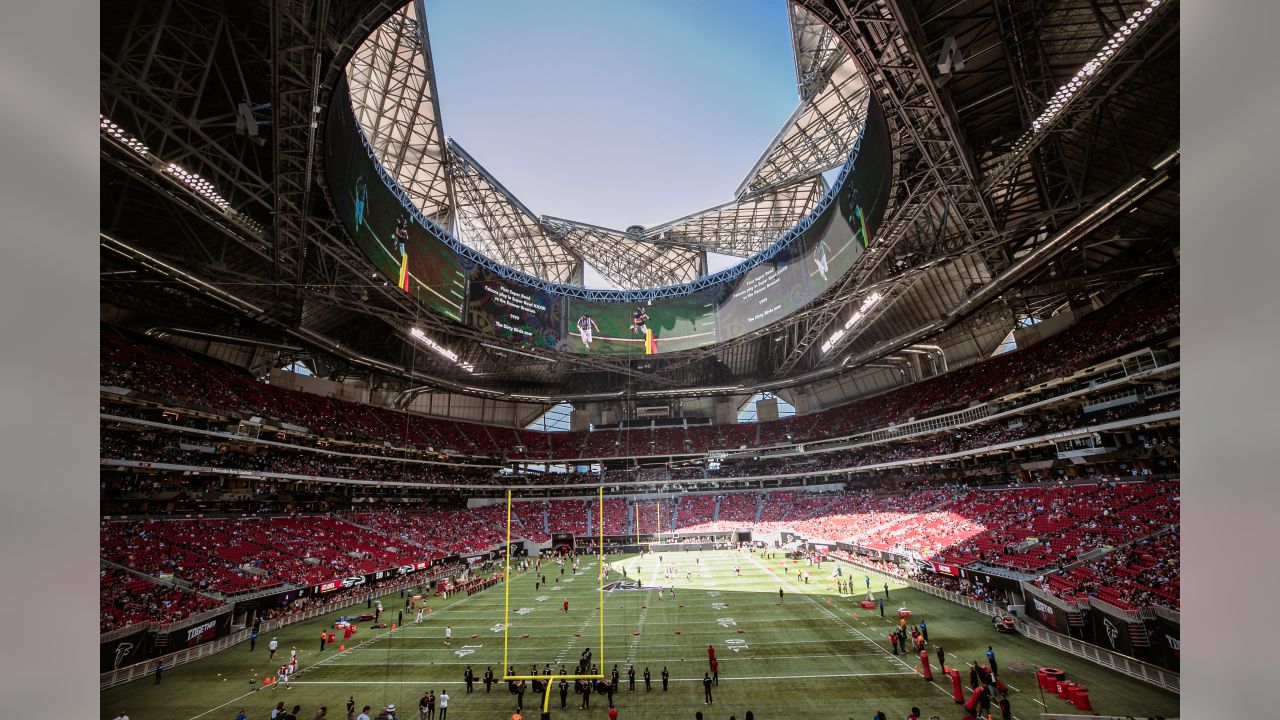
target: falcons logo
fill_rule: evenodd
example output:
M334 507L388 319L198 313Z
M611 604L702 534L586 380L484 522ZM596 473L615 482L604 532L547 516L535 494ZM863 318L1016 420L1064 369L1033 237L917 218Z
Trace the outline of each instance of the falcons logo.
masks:
M1116 647L1116 639L1118 635L1118 630L1111 620L1104 618L1103 625L1109 642L1113 649Z
M115 658L113 669L118 669L121 664L128 656L131 652L134 646L133 643L123 642L116 647Z

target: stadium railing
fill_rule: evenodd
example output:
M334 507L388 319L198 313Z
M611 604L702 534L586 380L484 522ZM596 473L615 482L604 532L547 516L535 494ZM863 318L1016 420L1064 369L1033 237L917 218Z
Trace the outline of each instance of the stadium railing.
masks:
M247 628L242 628L213 641L104 673L100 674L100 689L105 689L149 676L153 673L157 662L163 660L165 669L170 669L214 654L248 639L251 631ZM341 609L359 604L364 601L349 598L271 620L262 622L259 629L259 637L285 626L312 619ZM427 578L413 578L388 586L384 595L426 582Z
M1084 715L1078 714L1069 714L1043 713L1039 715L1040 720L1148 720L1156 720L1156 718L1145 717L1143 718L1136 718L1132 715L1124 716L1103 716L1095 714ZM1164 719L1160 716L1164 720L1180 720L1177 717Z
M1174 692L1180 692L1180 674L1144 662L1046 629L1027 622L1022 618L1017 618L1017 630L1024 636L1103 666ZM990 615L996 610L995 604L978 601L968 597L907 578L895 577L890 579L905 583L914 589ZM876 568L838 557L839 561L881 577L888 577Z
M1105 649L1037 626L1018 618L1017 626L1019 633L1027 637L1106 667L1177 693L1180 688L1180 678L1179 674Z
M124 626L100 634L100 643L105 643L141 631L171 632L189 627L230 612L234 609L232 604L225 604L209 610L198 613L170 623L154 621L145 621Z

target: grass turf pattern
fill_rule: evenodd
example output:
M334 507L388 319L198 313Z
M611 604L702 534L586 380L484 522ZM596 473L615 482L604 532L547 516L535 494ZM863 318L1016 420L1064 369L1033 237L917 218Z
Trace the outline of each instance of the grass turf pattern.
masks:
M1033 671L1021 673L1007 668L1037 664L1065 669L1069 679L1088 686L1095 713L1178 716L1178 696L1019 636L996 635L987 616L896 584L891 578L885 618L857 606L866 596L864 571L840 564L856 594L836 595L831 561L817 568L743 551L673 552L610 558L614 571L606 581L640 578L645 588L605 594L605 649L598 648L597 558L583 557L578 575L553 563L542 565L550 587L536 584L533 572L513 577L510 590L509 661L519 675L548 664L572 672L583 649L590 647L605 676L617 665L622 682L614 698L621 719L691 718L700 709L708 720L753 712L756 718L869 718L880 709L890 717L904 717L912 705L945 719L964 716L936 663L936 644L940 644L968 687L968 662L984 661L988 644L994 648L1015 717L1027 720L1042 712L1081 713L1066 702L1048 694L1042 709ZM210 657L165 671L161 685L144 679L102 692L101 717L112 718L124 710L132 720L231 720L242 707L251 720L265 720L276 702L301 706L300 720L310 720L322 704L331 718L344 718L347 697L354 695L357 707L396 705L400 720L417 720L417 700L428 690L450 693L449 718L509 718L516 710L516 699L501 682L486 694L481 680L487 667L501 678L503 593L501 584L475 595L430 599L433 612L418 624L406 610L406 625L393 631L370 629L365 622L343 652L331 645L320 653L316 636L342 613L281 628L276 659L269 662L266 633L251 653L246 642ZM909 623L928 622L933 684L918 675L919 656L892 654L887 636L903 603L913 613ZM581 710L571 685L567 709L560 711L558 691L551 698L552 717L605 717L608 699L593 695L590 710ZM263 688L260 680L288 659L290 648L298 648L299 669L289 688ZM702 675L708 670L707 645L714 645L721 675L711 707L703 705ZM525 694L523 717L537 718L542 698L531 691ZM384 618L394 620L403 602L396 593L384 600ZM469 664L476 674L475 692L467 695L462 675ZM872 591L879 600L886 578L870 573ZM627 668L635 663L637 691L628 692ZM669 691L661 691L660 671L665 664L671 676ZM645 692L642 671L649 666L655 689ZM796 571L812 571L808 584L797 580ZM444 644L444 626L452 626L452 643ZM673 579L664 577L667 566L679 567Z

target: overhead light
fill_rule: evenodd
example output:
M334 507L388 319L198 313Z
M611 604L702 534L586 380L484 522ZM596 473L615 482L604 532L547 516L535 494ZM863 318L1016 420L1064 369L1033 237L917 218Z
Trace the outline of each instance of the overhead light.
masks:
M1111 59L1120 45L1146 21L1153 16L1154 10L1161 5L1161 0L1146 0L1146 6L1134 12L1112 35L1098 52L1073 77L1068 83L1059 88L1046 105L1041 114L1030 123L1031 128L1023 136L1022 141L1014 145L1014 152L1020 154L1033 135L1044 129L1055 116L1068 105L1070 101L1083 86L1086 78L1094 77Z
M410 327L410 335L416 339L422 344L453 363L468 373L474 372L474 367L471 363L459 360L458 355L452 351L445 348L429 337L420 329L416 327Z

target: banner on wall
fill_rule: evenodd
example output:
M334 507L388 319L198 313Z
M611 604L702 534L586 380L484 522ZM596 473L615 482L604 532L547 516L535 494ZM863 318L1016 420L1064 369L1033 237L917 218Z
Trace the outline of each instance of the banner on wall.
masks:
M102 643L100 647L100 664L101 672L108 672L126 667L150 658L153 644L154 633L148 630L141 629L133 633Z
M216 639L230 633L232 615L228 606L225 612L215 617L187 627L169 631L165 651L167 653L196 646Z

